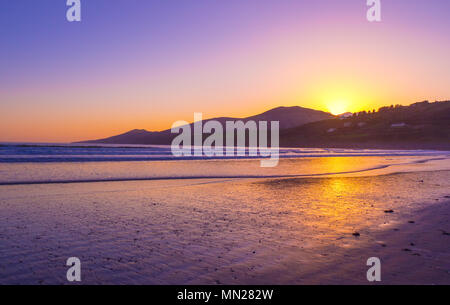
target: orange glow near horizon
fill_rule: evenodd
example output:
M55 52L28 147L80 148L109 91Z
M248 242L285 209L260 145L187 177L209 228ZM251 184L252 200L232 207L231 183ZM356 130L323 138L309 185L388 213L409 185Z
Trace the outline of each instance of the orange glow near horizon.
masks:
M169 129L175 121L193 122L193 112L203 112L203 118L228 117L242 118L258 114L280 106L297 106L339 114L346 112L368 111L393 104L407 105L425 100L448 100L450 96L449 60L450 46L447 19L434 17L438 6L425 3L409 6L393 3L385 10L393 15L378 24L367 22L362 6L349 0L343 1L288 1L273 0L263 4L256 1L219 1L206 5L193 5L188 1L183 6L166 3L153 7L152 1L143 1L138 5L107 5L120 16L125 9L129 18L110 18L110 14L102 9L96 13L96 23L83 22L81 27L66 22L56 27L48 27L47 17L36 23L33 18L8 18L0 52L0 142L72 142L110 137L134 129L157 131ZM35 8L32 15L43 16L56 8L50 2ZM426 11L430 19L413 18L404 11L417 9L423 17ZM160 18L147 18L139 14L148 11L141 7L146 6ZM446 12L447 4L442 1L439 11ZM11 0L11 6L22 7Z
M159 131L170 129L174 122L181 121L193 122L193 113L188 110L180 111L173 111L173 113L153 112L143 112L138 115L124 111L120 113L116 113L110 109L113 113L104 112L105 117L98 117L92 113L78 116L63 117L48 113L46 117L35 117L32 112L22 116L28 123L19 126L10 133L7 127L15 124L16 117L12 116L6 118L0 122L0 142L36 142L63 143L105 138L123 133L135 129L144 129L150 131ZM244 109L233 109L203 113L203 120L219 117L229 117L242 118L258 114L280 106L299 106L327 112L337 115L347 112L356 112L364 110L370 110L384 104L374 105L354 102L353 100L342 98L336 98L308 104L291 103L281 104L269 103L263 106L254 105Z

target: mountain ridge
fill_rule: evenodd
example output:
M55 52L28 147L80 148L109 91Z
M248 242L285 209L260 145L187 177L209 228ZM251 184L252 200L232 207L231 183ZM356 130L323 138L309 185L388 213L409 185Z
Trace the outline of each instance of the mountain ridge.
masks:
M215 120L223 124L227 121L235 121L240 120L244 122L252 120L257 122L260 121L280 121L280 130L282 130L297 127L309 123L322 120L336 118L331 114L323 111L306 108L298 106L294 106L288 107L284 106L280 106L252 116L242 118L224 117L219 117L203 120L203 123L213 120ZM155 144L157 145L170 144L175 135L171 133L171 129L168 129L160 131L148 131L144 129L134 129L124 133L101 139L82 141L75 143L102 144ZM193 123L188 124L192 125Z
M259 121L280 121L280 147L315 147L344 148L391 149L427 149L450 150L450 101L437 101L432 103L425 101L405 106L397 105L382 107L377 111L369 112L364 111L344 116L334 116L328 113L298 106L290 107L277 107L256 115L244 118L219 117L212 119L203 120L203 123L212 120L217 120L223 124L226 120ZM122 134L103 139L76 143L113 144L143 144L170 145L177 134L172 134L170 129L157 132L152 132L141 129L134 129Z

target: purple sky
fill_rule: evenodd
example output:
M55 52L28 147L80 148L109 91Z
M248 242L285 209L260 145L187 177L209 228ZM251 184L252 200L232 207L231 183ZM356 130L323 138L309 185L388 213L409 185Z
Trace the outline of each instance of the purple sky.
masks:
M204 117L252 115L277 106L298 105L327 111L372 109L387 104L407 104L425 99L450 99L450 0L382 0L382 23L369 23L366 19L366 0L319 0L311 1L289 0L82 0L82 23L70 23L65 20L66 9L65 0L16 0L0 2L0 141L72 141L106 136L136 128L158 130L167 128L176 120L192 120L192 112L204 112Z

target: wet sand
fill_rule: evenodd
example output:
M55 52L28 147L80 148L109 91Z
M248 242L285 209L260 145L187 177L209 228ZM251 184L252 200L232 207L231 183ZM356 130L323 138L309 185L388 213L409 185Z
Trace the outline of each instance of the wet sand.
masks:
M0 284L67 284L65 263L68 257L80 257L82 265L82 284L366 284L366 259L375 256L382 260L382 284L450 284L450 226L450 175L450 171L431 171L363 177L296 178L282 179L218 179L172 180L0 186Z

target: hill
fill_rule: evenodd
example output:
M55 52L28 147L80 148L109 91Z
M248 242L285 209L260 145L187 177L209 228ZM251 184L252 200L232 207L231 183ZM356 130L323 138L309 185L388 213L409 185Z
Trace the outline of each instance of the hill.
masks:
M245 122L251 120L258 122L261 121L280 121L280 130L297 127L309 123L334 118L334 116L328 113L311 109L295 106L293 107L278 107L254 116L242 118L221 117L202 121L204 123L211 120L219 121L224 126L225 121L232 121L241 120ZM170 129L157 132L152 132L141 129L135 129L122 134L102 139L77 142L80 143L115 144L155 144L159 145L170 144L175 135L171 133Z
M301 126L284 130L280 134L280 145L286 147L331 147L354 148L377 148L410 149L420 148L427 149L450 149L450 101L436 102L432 103L425 101L406 106L399 105L381 108L377 111L356 113L347 118L339 118L309 123Z

